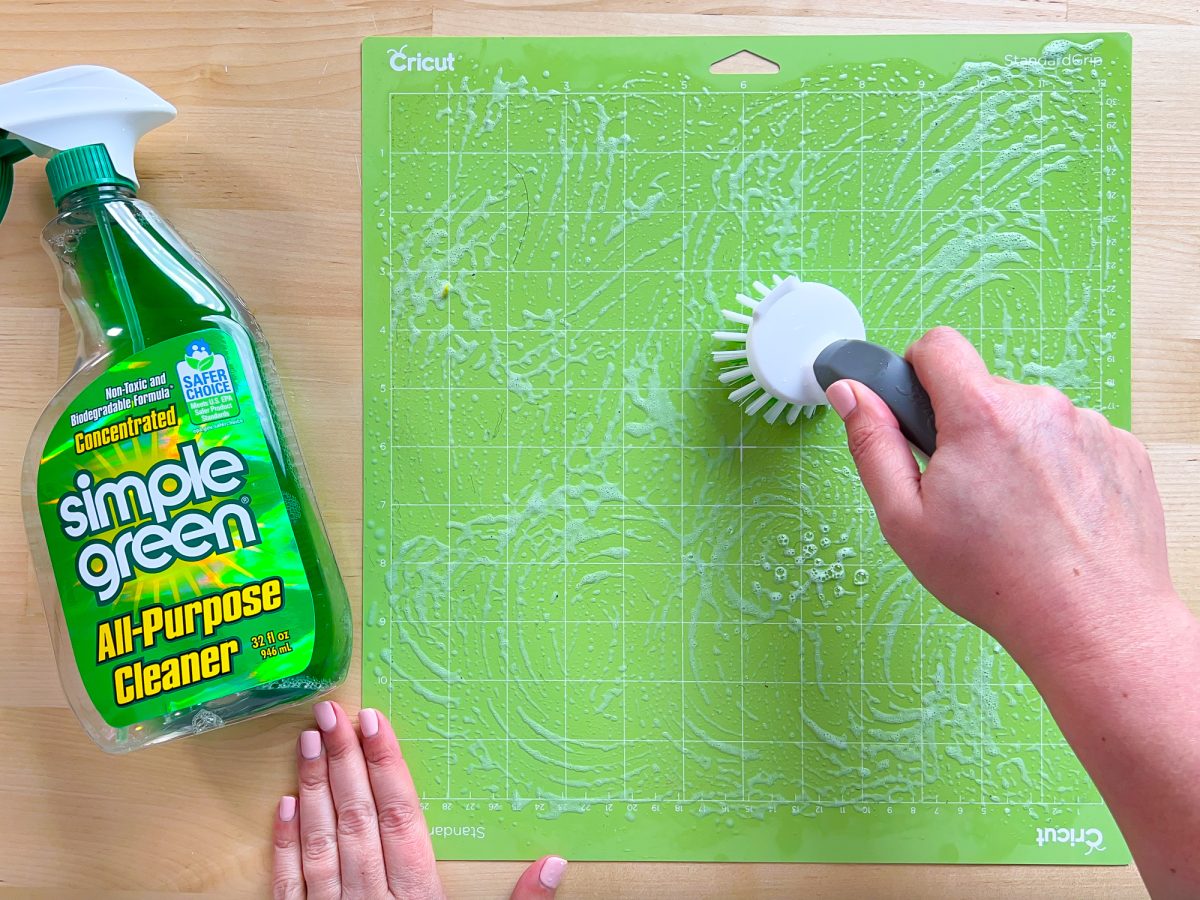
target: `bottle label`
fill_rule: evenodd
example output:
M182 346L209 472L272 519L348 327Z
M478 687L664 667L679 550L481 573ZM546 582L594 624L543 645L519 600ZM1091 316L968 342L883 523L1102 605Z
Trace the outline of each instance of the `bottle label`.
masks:
M303 672L312 658L314 634L314 604L288 514L299 512L298 500L283 495L275 466L283 450L260 426L266 392L255 367L240 364L253 352L243 334L210 329L163 341L113 365L74 397L49 435L38 474L38 501L52 567L81 680L98 712L110 726L122 728Z

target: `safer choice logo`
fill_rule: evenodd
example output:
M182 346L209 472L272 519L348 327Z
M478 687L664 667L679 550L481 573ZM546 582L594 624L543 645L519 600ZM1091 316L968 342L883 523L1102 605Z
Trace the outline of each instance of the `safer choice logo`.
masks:
M214 353L208 342L198 338L189 343L182 360L175 367L190 415L194 422L202 424L232 417L238 413L238 408L233 379L226 357L219 352Z

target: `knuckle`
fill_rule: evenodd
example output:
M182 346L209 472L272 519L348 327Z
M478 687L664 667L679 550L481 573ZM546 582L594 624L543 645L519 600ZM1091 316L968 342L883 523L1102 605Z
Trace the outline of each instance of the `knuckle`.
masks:
M962 385L962 395L967 400L971 407L987 411L994 407L999 405L1002 394L1001 386L991 379L985 379L976 381L971 381Z
M342 740L331 740L327 742L326 751L329 761L335 763L344 761L356 753L361 753L358 743Z
M850 429L847 434L848 445L851 455L857 459L861 459L871 456L879 445L883 434L881 428L873 423L869 423Z
M1118 433L1122 430L1114 428L1104 415L1094 409L1076 409L1077 420L1086 441L1097 441L1108 440L1110 435L1115 437L1118 444L1125 440Z
M914 343L912 349L915 354L919 356L929 355L933 356L942 352L951 343L957 340L957 332L948 326L940 325L929 330Z
M404 800L392 800L382 806L377 812L378 820L378 826L382 835L403 838L419 831L420 810L415 803Z
M337 839L333 832L325 830L318 830L305 835L302 844L302 857L305 865L320 867L328 865L337 860Z
M293 851L299 843L297 839L291 835L277 834L274 838L273 845L275 850L279 852L286 852Z
M374 803L365 799L359 798L344 803L337 808L337 830L340 837L360 837L375 830L376 826L377 816Z
M317 792L328 788L327 774L323 766L304 766L299 773L299 785L301 790L305 792Z
M963 385L963 395L965 402L964 411L969 421L992 431L999 431L1012 426L1008 405L1005 401L1003 391L990 381L976 382Z
M403 760L398 745L393 742L384 742L384 746L367 749L366 756L368 764L373 767L384 768L398 767Z
M1059 389L1050 385L1039 385L1036 389L1038 393L1040 402L1051 412L1058 415L1065 414L1074 409L1074 405L1068 397Z
M934 345L943 343L949 340L957 340L958 334L952 327L945 325L937 325L929 330L923 337L922 340Z
M293 900L302 896L299 879L291 874L281 874L275 876L272 881L272 897L276 900Z

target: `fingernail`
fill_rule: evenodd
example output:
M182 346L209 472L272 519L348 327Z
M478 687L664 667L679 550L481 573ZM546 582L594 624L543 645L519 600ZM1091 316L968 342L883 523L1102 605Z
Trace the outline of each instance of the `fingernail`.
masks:
M831 405L844 421L856 408L857 402L853 389L844 381L837 381L826 390L826 397Z
M539 881L545 887L552 890L557 888L561 882L568 864L565 859L556 856L552 856L547 858L543 864L539 874Z
M314 704L314 715L317 723L320 730L325 732L332 731L336 726L337 719L335 711L331 703L327 701L322 701Z
M279 819L284 822L288 822L292 821L295 815L297 802L294 796L285 795L279 800L278 813Z
M314 730L306 730L301 733L300 740L300 751L302 756L306 759L312 760L317 758L321 755L322 743L320 733Z
M374 709L366 708L359 711L359 722L362 734L367 737L373 737L379 732L379 723L378 714Z

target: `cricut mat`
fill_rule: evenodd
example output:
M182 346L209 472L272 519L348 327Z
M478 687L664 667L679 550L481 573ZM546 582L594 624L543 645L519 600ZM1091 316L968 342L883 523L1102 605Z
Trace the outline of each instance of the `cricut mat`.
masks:
M823 410L791 427L745 416L718 382L711 335L737 291L779 272L834 284L860 304L872 339L900 349L936 323L961 328L999 374L1054 386L1129 425L1129 183L1130 42L1126 35L1084 35L575 39L370 38L363 45L363 138L365 381L364 703L386 709L401 736L440 856L525 859L551 850L572 859L802 860L1124 863L1129 857L1111 818L1032 687L997 644L925 595L881 539L834 416ZM779 63L776 75L710 75L709 64L747 47Z

